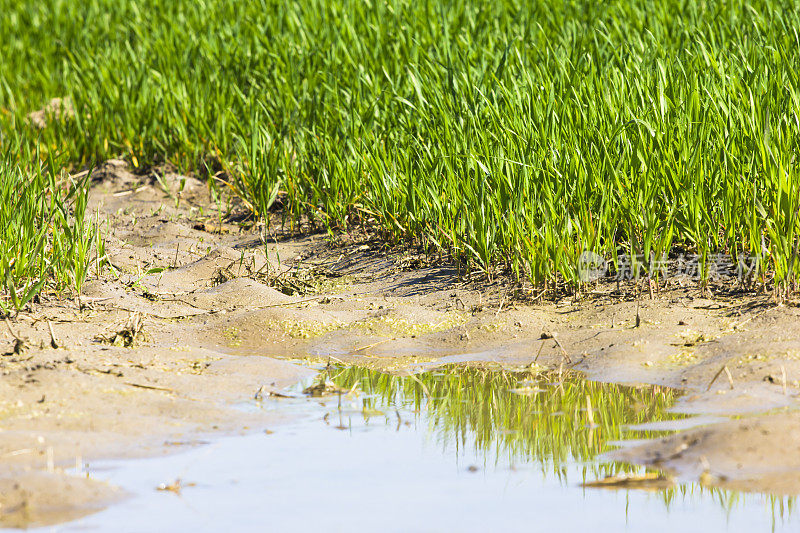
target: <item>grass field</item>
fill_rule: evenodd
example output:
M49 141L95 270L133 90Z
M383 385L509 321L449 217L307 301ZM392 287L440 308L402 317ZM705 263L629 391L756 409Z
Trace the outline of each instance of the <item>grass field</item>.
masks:
M186 170L226 169L231 184L257 213L264 213L279 194L285 193L285 207L294 218L309 216L336 231L364 223L376 228L390 241L414 241L490 273L504 267L537 283L567 282L579 286L578 260L585 249L613 260L623 254L655 257L678 251L699 255L702 264L713 254L754 257L760 265L753 280L791 289L800 270L796 257L800 238L800 81L800 6L794 2L643 0L520 2L312 0L301 2L247 2L168 0L0 0L0 142L7 153L16 138L33 153L81 165L122 156L139 168L167 160ZM42 130L29 126L24 117L57 96L72 99L75 117L52 121ZM35 177L25 194L35 197L45 191Z

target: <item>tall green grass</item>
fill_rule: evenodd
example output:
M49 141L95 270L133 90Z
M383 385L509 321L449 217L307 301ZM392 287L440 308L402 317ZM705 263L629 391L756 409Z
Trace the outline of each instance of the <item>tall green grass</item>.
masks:
M61 172L59 163L52 158L40 163L34 154L26 156L28 163L22 164L19 158L9 150L0 155L0 314L5 315L23 308L45 289L53 291L72 290L79 292L93 263L98 267L103 248L97 226L87 216L87 189L84 181L72 181Z
M23 116L55 96L71 96L77 110L74 119L56 121L40 133L41 149L67 153L76 164L122 155L138 166L168 160L201 172L212 162L228 169L232 186L261 214L280 196L291 218L309 217L336 230L369 223L391 241L410 241L451 252L456 259L490 273L503 266L540 284L563 279L579 287L578 259L585 249L615 260L623 254L656 257L678 250L701 257L701 268L715 253L754 259L759 265L752 280L790 287L797 283L800 197L798 162L800 123L800 4L773 0L729 1L662 0L560 1L321 0L244 2L167 0L12 1L0 0L0 114L4 129L25 130Z

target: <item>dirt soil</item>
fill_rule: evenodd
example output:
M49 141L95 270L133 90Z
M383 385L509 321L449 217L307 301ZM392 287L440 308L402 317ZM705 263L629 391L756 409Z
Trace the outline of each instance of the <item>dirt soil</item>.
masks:
M119 490L83 475L87 462L103 458L154 455L196 445L209 433L258 431L282 422L274 412L239 408L314 373L294 360L351 362L395 372L417 371L448 363L471 362L517 368L535 365L581 370L594 380L665 385L686 390L675 408L682 412L712 415L723 420L616 452L613 458L660 467L682 478L730 488L800 493L800 414L797 410L800 373L799 309L758 295L705 297L694 284L667 283L652 294L618 293L615 286L600 285L590 295L555 299L532 293L521 299L507 282L466 281L453 266L362 238L322 234L299 236L222 216L226 204L212 201L207 184L168 172L134 175L122 161L108 161L92 175L91 206L98 213L106 235L106 252L113 267L88 280L77 299L45 298L3 325L0 334L0 465L0 526L45 525L76 518L124 496Z

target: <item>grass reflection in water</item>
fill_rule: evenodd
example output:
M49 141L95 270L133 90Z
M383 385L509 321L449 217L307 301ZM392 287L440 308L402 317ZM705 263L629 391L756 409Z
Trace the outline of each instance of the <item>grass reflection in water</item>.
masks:
M587 462L598 454L611 449L613 442L625 437L625 425L676 419L682 416L667 412L679 393L675 390L657 386L633 387L586 381L577 375L527 371L521 372L449 365L433 372L409 376L398 376L358 367L328 368L328 376L339 388L360 390L361 411L367 416L382 412L390 424L395 410L415 412L417 418L428 422L430 430L444 446L455 446L457 450L472 446L482 454L486 463L506 461L511 464L536 462L562 476L565 462ZM591 463L589 474L603 476L629 470L629 466L613 463ZM637 438L655 437L655 432L635 432Z
M457 458L472 448L487 466L522 468L529 464L539 467L544 475L553 474L563 484L575 484L625 473L644 473L644 468L621 463L595 460L597 455L613 449L621 440L655 438L667 433L660 431L640 431L627 428L640 423L678 420L686 416L668 411L681 393L674 389L650 385L628 386L587 381L577 373L499 370L491 368L449 365L430 372L413 375L395 375L366 368L329 365L320 375L320 384L327 383L342 392L339 404L340 426L347 428L357 418L368 424L400 425L407 422L426 428L444 450L455 449ZM730 513L747 499L763 497L689 483L659 489L656 496L669 508L681 502L709 498ZM764 502L775 526L785 522L793 513L796 498L764 495ZM578 469L579 479L566 478Z

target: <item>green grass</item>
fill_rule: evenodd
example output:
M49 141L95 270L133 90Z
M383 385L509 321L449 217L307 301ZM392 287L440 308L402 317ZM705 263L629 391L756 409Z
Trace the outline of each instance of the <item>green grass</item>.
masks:
M44 153L62 154L77 165L122 155L139 167L168 160L189 171L227 170L231 185L257 213L264 213L282 192L290 221L308 217L337 231L364 224L378 229L390 242L408 241L452 253L456 260L491 274L504 267L539 284L566 281L579 288L578 258L584 249L615 259L621 254L656 255L679 251L707 258L719 253L758 258L760 266L752 281L792 289L800 268L795 258L800 239L800 142L800 5L769 0L717 2L668 0L557 1L519 2L311 0L303 2L255 2L136 0L45 0L41 2L0 0L0 130L24 136ZM40 132L25 125L24 115L58 96L71 96L77 113L72 120L57 120Z
M0 314L5 315L22 308L46 289L50 292L68 290L79 292L91 266L99 267L102 260L103 246L97 225L87 215L87 189L84 180L72 180L60 170L62 165L51 157L41 163L37 154L27 154L21 158L17 156L26 150L17 145L16 154L9 150L0 154L0 290Z

